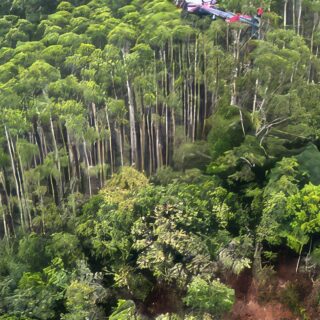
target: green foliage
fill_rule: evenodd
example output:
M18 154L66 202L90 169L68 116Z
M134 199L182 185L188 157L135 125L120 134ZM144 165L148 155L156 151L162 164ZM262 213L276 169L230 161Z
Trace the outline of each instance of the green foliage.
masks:
M311 144L306 147L306 148L303 152L296 156L296 158L300 166L299 165L299 170L304 173L309 177L311 183L318 185L320 182L320 174L318 170L319 166L318 164L320 160L320 156L319 151L315 145Z
M256 279L259 292L258 294L258 298L261 303L273 301L277 293L277 283L276 272L273 268L272 266L265 266L259 270L258 271L256 275Z
M79 241L76 236L66 233L56 233L51 236L51 242L46 246L45 250L48 256L59 258L63 260L65 264L69 264L74 265L77 260L81 258L81 253L79 245Z
M223 267L230 270L238 276L244 269L251 267L251 261L250 256L253 250L252 240L247 236L242 237L234 238L228 245L227 247L222 250L219 254L219 261L222 263Z
M196 276L192 281L188 287L187 295L185 299L185 303L194 310L196 310L202 313L206 312L211 314L215 316L220 316L229 311L232 307L234 303L235 296L234 295L234 290L229 288L220 282L216 280L208 282Z
M226 151L238 146L244 139L242 130L241 125L239 111L235 107L231 106L220 106L219 108L212 118L212 128L208 136L208 140L212 145L212 153L214 158L217 158L221 155Z
M109 318L111 320L126 320L137 319L135 315L136 311L135 309L135 305L133 301L119 300L116 308Z
M1 0L0 5L0 221L0 319L139 319L141 309L154 318L173 319L219 318L233 306L234 292L216 279L219 274L241 274L244 269L253 269L261 293L271 297L275 290L272 264L278 263L278 247L293 249L314 279L319 275L318 246L320 193L319 122L319 5L318 1L296 1L285 7L278 1L220 1L221 8L253 15L257 6L266 7L258 39L249 39L251 33L240 25L227 25L224 21L192 16L181 18L172 1L88 0L53 1L35 0ZM288 286L283 292L283 302L303 317L301 300L309 300L298 289ZM319 300L315 281L312 309L318 308ZM169 301L170 307L162 300L165 295ZM184 296L187 306L181 306ZM271 266L260 268L265 262Z
M320 186L315 186L311 184L306 185L297 194L293 195L288 199L287 208L288 214L292 221L290 225L290 231L287 236L288 241L288 245L297 252L301 251L302 247L309 242L310 236L320 231L320 216L318 211L320 199Z
M305 311L301 305L300 300L301 302L301 294L299 286L299 284L295 283L289 282L285 288L281 291L280 296L280 300L284 305L288 306L291 311L295 314L299 316L303 319L305 318Z
M92 295L95 290L86 284L87 283L76 281L72 281L67 288L66 293L66 306L69 313L63 316L62 319L71 320L77 319L84 318L88 317L92 308L94 304L92 300Z
M18 252L18 256L22 261L31 266L32 270L37 271L41 270L46 263L48 258L45 253L45 249L46 239L43 237L35 234L31 234L21 240L20 240Z
M201 143L200 141L196 143L185 143L181 145L175 150L174 155L174 167L180 170L184 170L192 168L196 168L205 169L208 164L210 163L211 159L209 152L209 147L207 143L203 141Z
M42 277L41 273L24 273L22 277L19 282L18 289L16 289L15 294L8 302L8 308L14 311L12 312L20 317L24 317L30 315L30 314L40 319L46 319L54 317L55 313L54 311L54 307L57 297L50 292L51 288L47 286Z

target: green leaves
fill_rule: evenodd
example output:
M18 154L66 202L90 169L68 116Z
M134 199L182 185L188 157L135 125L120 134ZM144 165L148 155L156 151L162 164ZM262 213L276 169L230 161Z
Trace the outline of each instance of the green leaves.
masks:
M251 266L251 258L253 250L253 246L252 239L248 236L239 237L233 238L231 242L224 248L220 251L219 256L219 261L223 266L227 270L231 270L234 274L238 275L245 269L249 269Z
M135 312L136 314L135 305L133 301L119 300L116 308L112 314L111 314L109 319L112 320L127 320L136 319Z
M316 233L320 231L320 216L319 212L320 198L320 190L319 186L315 186L311 184L308 184L299 192L288 199L287 208L288 215L291 219L290 227L290 232L288 235L288 243L295 251L299 252L303 246L309 242L311 236Z
M112 45L113 44L119 47L120 48L124 48L127 50L133 43L137 36L136 31L133 27L125 23L121 23L118 25L109 33L108 38L108 39Z
M194 310L198 311L202 314L206 312L214 316L220 316L229 311L230 311L234 303L235 298L234 294L234 290L229 288L220 282L215 280L211 282L208 282L196 276L188 287L187 295L185 299L185 303Z

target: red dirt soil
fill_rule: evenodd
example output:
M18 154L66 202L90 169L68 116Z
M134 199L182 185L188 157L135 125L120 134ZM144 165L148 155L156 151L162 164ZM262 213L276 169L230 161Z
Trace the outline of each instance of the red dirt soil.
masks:
M295 317L291 312L280 303L269 303L261 305L254 299L250 299L248 300L238 300L233 308L232 314L226 317L225 319L236 320L295 320L300 318Z
M250 271L246 270L236 278L227 280L230 286L235 289L236 297L236 302L231 313L224 318L224 320L299 320L299 318L290 311L288 307L279 302L276 294L274 298L264 302L259 302L259 293L257 285L253 279ZM296 273L295 270L297 260L295 258L281 257L279 260L275 276L275 287L276 293L284 289L288 283L296 283L301 281L308 282L305 276Z

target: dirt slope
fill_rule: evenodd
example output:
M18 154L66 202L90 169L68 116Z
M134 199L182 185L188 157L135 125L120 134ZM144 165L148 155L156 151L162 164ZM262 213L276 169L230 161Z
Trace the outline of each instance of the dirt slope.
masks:
M259 286L252 276L251 272L248 270L244 272L236 278L228 279L229 285L235 289L236 295L236 302L231 313L226 316L224 320L298 320L301 318L289 309L288 304L281 301L285 295L287 288L292 287L296 288L297 296L299 296L299 301L304 301L312 289L312 284L306 275L295 272L296 263L297 259L283 255L279 260L271 280L263 287Z

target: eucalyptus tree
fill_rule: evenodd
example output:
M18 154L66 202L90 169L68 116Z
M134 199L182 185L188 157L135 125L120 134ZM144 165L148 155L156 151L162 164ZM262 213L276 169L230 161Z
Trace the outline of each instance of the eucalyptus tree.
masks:
M66 57L63 49L63 46L61 45L55 44L57 45L51 45L45 48L41 53L41 55L44 60L45 61L55 67L58 68L62 65Z
M130 48L136 40L136 30L129 25L123 22L118 25L109 33L108 38L111 44L115 45L121 49L124 68L126 75L126 82L128 105L129 113L130 135L131 161L132 164L139 166L138 152L137 147L137 140L136 123L135 108L133 92L132 87L132 79L130 79L128 67L127 62L127 57L129 53Z
M124 155L124 150L123 141L124 137L122 128L126 123L126 115L127 111L125 107L125 100L119 99L109 98L106 102L106 118L109 130L110 155L111 161L111 174L112 174L116 164L115 153L113 149L112 128L111 123L115 124L114 125L114 129L116 133L117 144L119 145L120 161L120 166L123 167L125 162Z
M171 103L177 102L173 99L175 88L175 82L177 70L175 66L174 55L173 30L181 22L178 18L178 12L174 10L173 5L165 1L157 2L154 1L143 5L144 16L141 18L140 25L144 27L141 36L140 34L139 41L147 43L153 51L153 61L148 64L154 69L147 70L145 67L144 76L149 83L148 90L145 94L149 105L152 101L151 110L151 121L148 125L148 132L155 130L155 138L150 135L151 143L156 154L152 156L154 163L151 167L160 168L163 164L168 165L171 152L173 131L175 130L175 114L174 110L175 106ZM140 55L148 53L147 46L142 52L143 46L140 49ZM162 129L164 132L164 142L162 139Z
M20 135L28 130L28 122L27 124L25 113L19 110L9 109L5 109L4 116L2 120L2 129L6 138L7 147L10 158L11 166L14 179L15 187L15 191L17 195L20 214L20 222L23 232L27 229L32 227L32 220L24 183L23 177L21 176L22 168L20 167L21 163L19 160L20 156L16 147L16 143Z
M290 123L297 121L301 117L303 108L295 90L295 83L307 80L306 66L308 65L308 59L310 52L304 41L301 37L295 35L293 31L276 30L269 33L267 37L267 41L259 41L258 45L253 54L255 65L251 72L255 81L251 110L250 110L257 137L259 137L261 144L273 128L277 126L285 127L289 129Z
M81 173L81 156L79 146L82 138L84 122L85 109L81 103L73 100L60 101L52 105L52 114L56 114L59 115L59 121L61 121L65 127L66 131L66 138L65 145L68 153L70 174L69 176L70 192L79 191L80 182L82 178ZM61 164L59 160L59 150L56 142L54 142L54 148L57 170L61 176ZM61 178L59 190L64 194L64 189L62 177ZM54 137L54 126L53 128L52 117L50 121L52 134ZM60 197L59 202L62 200Z
M150 102L154 104L155 96L155 91L153 78L154 60L154 53L150 46L145 44L138 44L132 48L132 52L128 55L127 62L128 67L133 80L133 86L137 112L140 124L139 128L140 144L140 152L139 157L141 160L141 169L146 170L145 159L145 154L147 156L153 146L151 145L146 145L152 143L150 134L150 130L146 129L150 125L149 121L150 117L145 113L150 113ZM150 166L154 166L151 159ZM146 130L148 131L148 138L147 135Z
M10 236L15 236L15 224L13 208L11 202L11 187L8 191L7 183L8 175L6 167L10 166L10 160L2 148L0 151L0 164L1 168L0 173L0 184L4 194L4 196L1 195L0 200L1 213L3 222L4 235L8 240Z
M107 133L105 128L106 126L106 122L105 111L99 108L103 101L103 92L99 85L95 81L89 80L91 81L82 81L81 86L83 94L83 101L88 107L88 112L90 116L90 126L94 129L96 134L95 149L96 164L98 169L100 182L100 186L102 187L106 178L107 174L106 159L106 143Z

